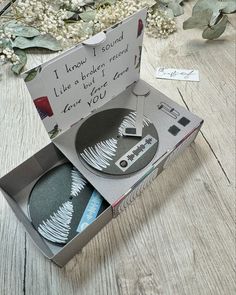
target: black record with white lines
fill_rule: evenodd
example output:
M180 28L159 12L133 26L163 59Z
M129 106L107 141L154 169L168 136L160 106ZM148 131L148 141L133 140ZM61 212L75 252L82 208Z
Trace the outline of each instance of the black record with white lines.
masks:
M86 120L79 129L76 136L75 144L78 156L82 161L97 171L108 175L119 176L126 175L137 172L147 166L156 154L159 140L157 130L150 120L145 116L143 120L143 132L142 137L138 137L124 136L123 133L127 127L135 127L136 112L130 109L118 108L103 111L95 114Z
M94 219L108 207L108 204L83 177L75 167L71 163L66 163L52 169L45 174L37 181L32 190L29 198L28 209L32 224L41 236L47 240L58 245L65 245L86 227L90 221Z

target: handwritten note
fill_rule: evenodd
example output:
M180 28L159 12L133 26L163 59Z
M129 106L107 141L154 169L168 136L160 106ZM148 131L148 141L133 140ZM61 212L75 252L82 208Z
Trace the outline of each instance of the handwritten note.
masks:
M50 133L56 126L61 132L65 131L82 118L84 118L94 110L99 108L121 92L139 78L141 53L143 34L143 27L140 31L140 23L144 24L146 17L146 10L144 9L106 31L106 38L103 43L92 46L88 46L81 44L60 55L54 59L40 66L40 70L34 70L35 75L33 79L28 79L26 84L34 101L41 99L36 107L46 128ZM46 110L50 108L53 111L49 114ZM25 74L31 75L32 76L31 72Z
M182 69L168 68L158 67L156 73L156 78L161 79L175 80L188 81L192 81L199 82L200 80L199 76L199 72L198 70L186 69Z

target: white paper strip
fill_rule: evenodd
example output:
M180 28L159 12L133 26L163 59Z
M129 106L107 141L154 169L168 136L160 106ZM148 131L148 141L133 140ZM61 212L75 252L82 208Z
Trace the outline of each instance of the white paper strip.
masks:
M168 68L159 67L156 71L156 78L161 79L177 80L188 81L195 81L199 82L200 81L199 76L199 72L198 70L186 69L182 69Z
M130 167L152 147L157 141L155 138L148 134L139 142L133 147L115 163L124 173Z

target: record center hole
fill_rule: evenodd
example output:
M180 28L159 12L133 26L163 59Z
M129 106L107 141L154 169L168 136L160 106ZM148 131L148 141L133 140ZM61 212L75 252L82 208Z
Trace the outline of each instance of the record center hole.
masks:
M123 169L124 168L128 166L128 162L124 160L123 159L120 163L120 165Z

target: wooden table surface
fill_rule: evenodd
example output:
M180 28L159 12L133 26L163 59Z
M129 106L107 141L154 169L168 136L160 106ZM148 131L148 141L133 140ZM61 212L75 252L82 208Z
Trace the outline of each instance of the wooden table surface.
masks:
M219 40L206 41L201 38L201 32L197 30L182 31L181 24L190 14L191 0L185 7L186 14L178 18L178 31L166 40L145 38L142 65L142 78L174 100L206 120L196 141L176 161L173 165L161 174L149 188L119 217L111 222L75 257L62 270L45 258L37 249L1 195L0 200L0 295L58 295L62 294L97 295L206 294L235 294L235 276L234 269L235 247L235 229L234 225L235 207L234 191L235 181L235 15L230 17L230 22L225 33ZM4 69L3 79L0 83L0 141L1 177L46 145L49 141L47 134L35 110L29 94L22 80L13 76L8 67ZM159 66L195 69L200 70L200 82L185 82L161 80L154 79L155 68ZM29 65L37 65L53 56L46 54L35 54L30 56Z

